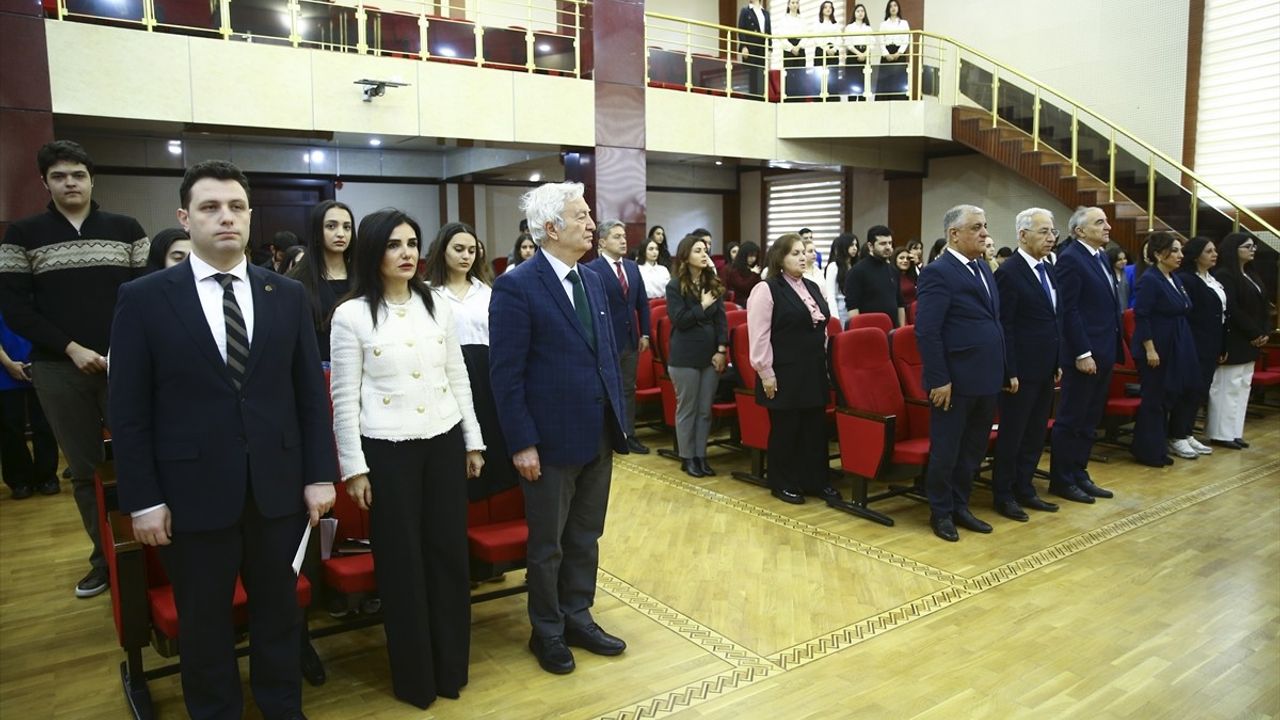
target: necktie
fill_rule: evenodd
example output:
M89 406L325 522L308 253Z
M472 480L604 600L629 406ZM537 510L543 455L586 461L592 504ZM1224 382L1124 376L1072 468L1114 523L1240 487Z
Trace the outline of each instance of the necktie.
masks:
M969 266L973 273L976 281L982 288L989 301L990 299L990 293L987 287L978 264L978 260L974 260L969 263Z
M1104 275L1112 292L1113 298L1116 302L1118 308L1120 305L1120 300L1118 294L1118 290L1113 272L1110 268L1106 255L1102 252L1098 252L1096 255Z
M236 389L240 389L243 383L248 356L249 344L245 322L233 290L234 275L220 273L213 276L223 289L223 305L226 341L226 362Z
M1036 266L1037 273L1039 277L1040 283L1052 307L1056 307L1051 289L1047 277L1047 272L1045 267L1045 263L1041 260Z
M571 269L566 277L573 286L573 300L577 317L587 337L589 343L593 350L597 347L590 310L585 291L581 279L575 269Z
M629 285L620 260L615 261L615 266L624 299L629 293Z

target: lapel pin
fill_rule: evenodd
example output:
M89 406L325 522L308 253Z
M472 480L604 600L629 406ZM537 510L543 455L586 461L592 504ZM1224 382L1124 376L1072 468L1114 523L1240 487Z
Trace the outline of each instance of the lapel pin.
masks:
M265 292L272 292L274 289L273 285L267 283L264 287Z

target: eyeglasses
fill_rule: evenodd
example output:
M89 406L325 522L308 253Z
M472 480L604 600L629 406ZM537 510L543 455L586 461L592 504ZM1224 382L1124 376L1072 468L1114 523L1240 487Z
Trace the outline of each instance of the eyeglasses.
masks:
M1038 235L1050 235L1055 239L1059 238L1059 231L1055 228L1049 227L1051 228L1046 228L1036 231Z
M1246 243L1239 246L1240 249L1251 250L1255 249L1256 245L1252 243Z

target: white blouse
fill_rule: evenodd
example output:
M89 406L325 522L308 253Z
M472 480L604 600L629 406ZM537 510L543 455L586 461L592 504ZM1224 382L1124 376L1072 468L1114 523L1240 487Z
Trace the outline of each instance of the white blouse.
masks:
M801 17L784 13L773 17L774 42L774 51L773 56L775 67L782 68L783 58L788 57L795 59L808 60L808 49L813 44L810 38L799 38L800 55L787 55L784 48L790 44L786 38L810 34L809 26Z
M670 271L664 266L659 264L639 263L638 267L644 282L647 299L666 298L666 287L670 280Z
M434 319L416 294L405 305L384 305L379 309L377 327L373 325L367 301L361 299L345 301L334 310L331 329L331 391L336 442L342 480L369 472L360 437L394 441L425 439L443 434L461 422L466 450L484 450L484 443L473 407L469 378L453 326L451 304L436 302Z
M844 28L847 34L844 39L845 46L848 50L847 55L852 58L856 58L853 54L853 48L857 46L862 46L869 56L874 48L876 37L862 35L861 33L869 33L874 30L870 25L865 23L851 23Z
M909 48L910 34L896 34L880 36L882 55L889 55L887 45L897 45L899 53L905 53ZM910 28L906 20L900 19L889 19L882 22L878 29L882 32L895 32L908 33ZM900 56L899 61L903 60Z
M1221 320L1225 323L1226 294L1224 286L1211 274L1207 272L1199 273L1195 275L1200 278L1219 298L1223 311Z
M471 284L463 298L459 298L445 287L431 286L435 295L450 305L453 316L454 329L460 345L489 345L489 305L493 290L479 279L471 278Z
M834 47L837 54L841 51L844 41L841 35L842 26L833 22L815 22L808 31L812 34L823 34L823 37L815 38L813 42L816 49L826 53L829 45Z

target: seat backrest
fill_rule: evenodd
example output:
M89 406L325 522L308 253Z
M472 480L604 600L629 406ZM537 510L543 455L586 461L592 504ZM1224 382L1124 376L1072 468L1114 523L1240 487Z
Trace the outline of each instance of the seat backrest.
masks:
M827 326L827 338L833 338L843 330L840 320L838 316L832 316L829 320Z
M895 425L895 439L906 437L909 428L905 420L903 395L899 383L888 381L896 375L889 355L887 335L876 328L857 328L842 332L833 339L833 366L837 384L846 405L853 409L884 415L896 415L900 419Z
M1123 311L1122 320L1122 329L1124 340L1124 344L1127 348L1131 343L1136 327L1136 318L1134 308L1128 308Z
M891 332L889 336L890 341L891 357L899 383L905 397L923 400L928 398L923 386L923 364L918 347L913 325L906 325Z
M369 516L367 511L361 510L350 497L345 490L344 483L340 482L335 484L336 494L335 501L330 514L338 523L335 538L335 543L348 539L364 540L371 537Z
M669 317L665 313L655 321L651 321L656 357L665 364L668 357L671 329L671 322Z
M667 305L667 301L665 297L658 297L656 298L652 298L648 300L651 312L651 317L652 319L652 314L657 308L661 306L665 307Z
M877 328L887 335L893 328L893 321L886 313L861 313L853 316L848 319L847 329L868 328Z
M473 501L468 504L467 527L474 527L525 518L524 500L521 486L516 486L479 500Z
M742 309L737 309L733 310L726 310L726 319L727 327L730 332L736 327L745 324L747 320L747 311Z
M757 374L750 363L750 355L748 326L744 323L734 327L730 331L730 345L733 363L742 381L741 386L753 391L755 390Z
M918 301L912 301L906 308L906 322L909 324L915 324L915 318L917 309Z
M656 387L656 377L653 365L653 353L651 347L646 347L644 351L640 352L637 357L636 386L636 390L646 390Z
M727 313L737 311L741 308L733 301L726 300L724 303L725 312Z

